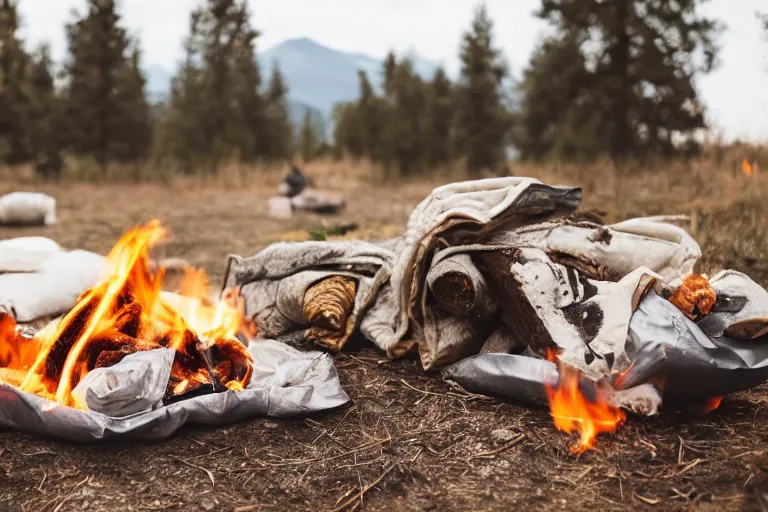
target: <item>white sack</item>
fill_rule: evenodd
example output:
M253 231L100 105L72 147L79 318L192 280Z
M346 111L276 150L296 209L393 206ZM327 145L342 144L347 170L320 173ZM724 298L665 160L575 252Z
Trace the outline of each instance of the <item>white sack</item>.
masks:
M41 225L51 225L57 222L56 209L56 200L48 194L27 192L15 192L0 197L0 224Z
M54 252L42 262L36 272L12 273L0 274L0 305L12 313L17 322L24 323L47 317L52 317L67 311L75 305L77 299L83 292L97 284L104 275L106 262L103 256L83 250L77 250L69 252Z
M54 241L44 237L19 237L0 241L0 273L11 272L33 272L39 270L43 262L54 253L61 252L62 248Z

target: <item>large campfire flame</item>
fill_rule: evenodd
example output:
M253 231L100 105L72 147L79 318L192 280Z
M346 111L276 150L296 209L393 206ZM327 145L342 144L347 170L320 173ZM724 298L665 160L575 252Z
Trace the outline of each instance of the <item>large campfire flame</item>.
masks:
M556 428L567 433L578 432L580 436L579 442L572 447L571 451L576 454L580 454L594 447L594 441L598 434L605 432L613 432L625 422L626 416L623 411L611 405L610 401L608 384L597 382L595 388L596 392L593 400L587 399L579 388L581 372L573 367L558 362L556 352L550 349L547 353L547 359L558 364L559 372L559 381L557 386L550 385L546 387L551 414Z
M174 348L176 352L166 398L173 398L203 388L215 391L226 389L238 391L248 385L252 371L252 356L235 336L240 332L250 336L254 333L244 319L242 303L237 292L215 304L207 298L208 283L203 272L189 272L181 287L183 296L160 291L164 269L152 273L148 255L151 247L165 238L168 232L157 220L129 231L119 240L107 257L109 273L105 279L80 297L75 306L61 321L41 331L33 339L23 336L10 315L0 314L0 381L68 406L86 408L74 400L72 391L88 372L96 368L114 365L131 353L162 347Z

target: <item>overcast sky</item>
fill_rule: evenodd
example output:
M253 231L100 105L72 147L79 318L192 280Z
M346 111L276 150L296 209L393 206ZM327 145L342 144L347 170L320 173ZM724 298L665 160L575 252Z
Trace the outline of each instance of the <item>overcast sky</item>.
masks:
M383 57L391 47L400 52L412 51L425 58L441 62L452 72L458 68L457 55L461 33L468 27L477 0L250 0L254 25L263 33L258 44L262 50L290 38L307 37L333 48ZM706 13L723 21L728 27L722 38L721 67L714 73L700 81L700 90L708 107L712 124L730 138L746 138L768 142L768 43L762 35L755 14L758 10L768 11L767 0L711 0L705 7ZM130 31L141 38L145 65L157 64L174 70L181 55L181 42L187 30L189 12L200 3L196 0L122 0L122 8L125 22ZM540 0L485 0L495 24L496 43L503 49L514 73L519 74L546 25L532 16ZM73 8L83 8L86 0L20 0L25 38L33 44L46 40L51 43L55 58L60 59L66 51L63 27Z

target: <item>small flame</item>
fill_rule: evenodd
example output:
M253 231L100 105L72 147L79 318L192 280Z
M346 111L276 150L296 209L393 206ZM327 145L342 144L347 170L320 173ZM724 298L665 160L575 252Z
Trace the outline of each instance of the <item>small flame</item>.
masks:
M717 298L715 290L711 287L708 276L704 274L690 274L684 278L682 283L673 293L669 300L689 318L694 320L709 313L716 302Z
M717 409L720 405L723 399L721 395L720 397L714 397L709 399L704 409L704 413L709 413Z
M742 170L745 175L750 176L753 174L753 167L749 160L748 161L745 157L742 162Z
M152 272L149 261L149 249L168 235L157 220L129 231L119 240L107 257L108 273L106 278L81 296L72 310L56 324L39 332L31 339L23 336L10 315L0 313L0 381L65 405L83 408L72 396L72 390L92 369L114 365L130 353L162 347L174 348L176 352L168 390L172 396L182 394L204 385L241 391L248 384L252 371L252 356L234 336L241 333L249 335L253 332L252 326L244 320L242 301L233 307L226 302L212 300L208 295L208 278L199 270L189 272L180 290L189 296L161 292L164 271Z
M551 386L546 387L549 400L550 409L556 428L567 433L577 432L581 435L579 442L571 448L572 453L579 454L594 448L594 441L598 434L605 432L614 432L626 419L624 412L612 406L609 399L608 390L604 385L596 385L596 395L595 400L591 401L584 397L579 387L581 372L573 367L563 364L559 364L560 379L557 387ZM548 350L546 358L552 362L557 362L557 353L552 350Z

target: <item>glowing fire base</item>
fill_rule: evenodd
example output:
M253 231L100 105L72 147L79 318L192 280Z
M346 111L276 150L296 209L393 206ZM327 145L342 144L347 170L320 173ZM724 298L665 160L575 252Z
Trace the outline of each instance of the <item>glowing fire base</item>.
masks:
M331 409L346 404L350 400L341 387L332 358L320 352L301 352L276 341L260 340L249 343L248 350L255 362L249 387L241 391L227 391L196 396L163 406L161 399L168 383L173 356L172 349L158 349L134 354L100 373L95 372L74 393L85 397L89 410L72 408L6 384L0 384L0 426L77 441L95 441L119 436L143 439L161 439L171 435L187 422L211 425L221 425L256 416L296 417Z
M205 276L193 272L179 295L161 292L163 270L152 271L147 251L167 234L157 221L131 230L120 239L107 258L109 272L102 281L82 294L75 305L62 319L28 338L8 313L0 311L0 426L78 440L101 439L116 435L147 438L167 437L187 421L211 424L225 423L255 415L299 415L335 407L349 401L339 383L332 359L319 353L304 354L279 343L268 341L251 342L247 347L239 340L252 338L251 324L244 320L238 291L218 302L209 300Z

